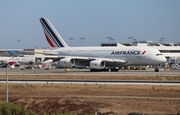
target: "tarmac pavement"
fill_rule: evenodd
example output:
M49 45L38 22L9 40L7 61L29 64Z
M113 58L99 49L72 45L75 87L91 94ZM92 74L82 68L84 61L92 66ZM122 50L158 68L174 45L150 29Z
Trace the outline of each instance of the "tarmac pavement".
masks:
M88 69L76 69L72 68L68 69L58 69L52 68L48 69L48 70L44 68L40 69L27 69L23 70L15 68L16 69L10 69L8 70L8 74L23 74L46 75L59 75L57 74L64 75L105 75L126 76L180 76L180 70L169 70L167 71L161 68L159 72L154 72L154 69L148 68L150 69L144 70L120 70L117 72L90 72L90 70ZM0 68L0 74L2 75L6 74L6 68Z

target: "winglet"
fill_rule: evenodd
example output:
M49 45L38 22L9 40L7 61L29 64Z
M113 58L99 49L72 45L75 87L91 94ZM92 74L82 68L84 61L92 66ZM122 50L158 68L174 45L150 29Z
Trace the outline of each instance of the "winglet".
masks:
M68 47L68 46L57 31L51 23L47 18L42 18L38 19L40 20L42 27L44 31L45 36L47 41L51 47L52 48L67 47Z

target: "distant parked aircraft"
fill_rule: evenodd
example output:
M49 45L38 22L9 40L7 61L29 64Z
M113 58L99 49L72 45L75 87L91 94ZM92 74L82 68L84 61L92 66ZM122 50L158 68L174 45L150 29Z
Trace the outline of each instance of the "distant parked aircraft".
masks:
M28 64L36 62L35 61L35 57L33 56L18 57L17 57L12 56L10 57L0 57L0 64L3 64L16 65L14 64L18 65L23 64Z

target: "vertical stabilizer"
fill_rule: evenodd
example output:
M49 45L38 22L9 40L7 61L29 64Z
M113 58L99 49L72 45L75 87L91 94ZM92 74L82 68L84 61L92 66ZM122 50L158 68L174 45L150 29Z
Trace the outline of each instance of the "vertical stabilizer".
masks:
M47 41L52 48L67 47L68 47L68 46L57 31L53 26L50 21L46 18L42 18L38 19L40 20L42 27L44 31L45 36Z

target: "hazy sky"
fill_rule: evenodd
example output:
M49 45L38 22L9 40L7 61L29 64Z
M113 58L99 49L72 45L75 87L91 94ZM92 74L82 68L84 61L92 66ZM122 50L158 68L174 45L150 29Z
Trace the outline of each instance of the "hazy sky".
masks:
M81 36L85 38L84 45L91 46L99 46L103 42L108 42L108 39L106 37L110 36L114 38L114 42L131 42L127 37L131 36L135 39L140 40L151 40L157 42L163 37L165 38L164 42L180 42L180 0L0 0L0 48L33 48L37 47L40 48L49 46L45 39L41 25L39 21L39 17L44 17L48 18L57 30L67 43L69 46L71 42L70 42L69 38L73 38L72 42L72 46L82 46ZM18 40L21 40L18 45Z

